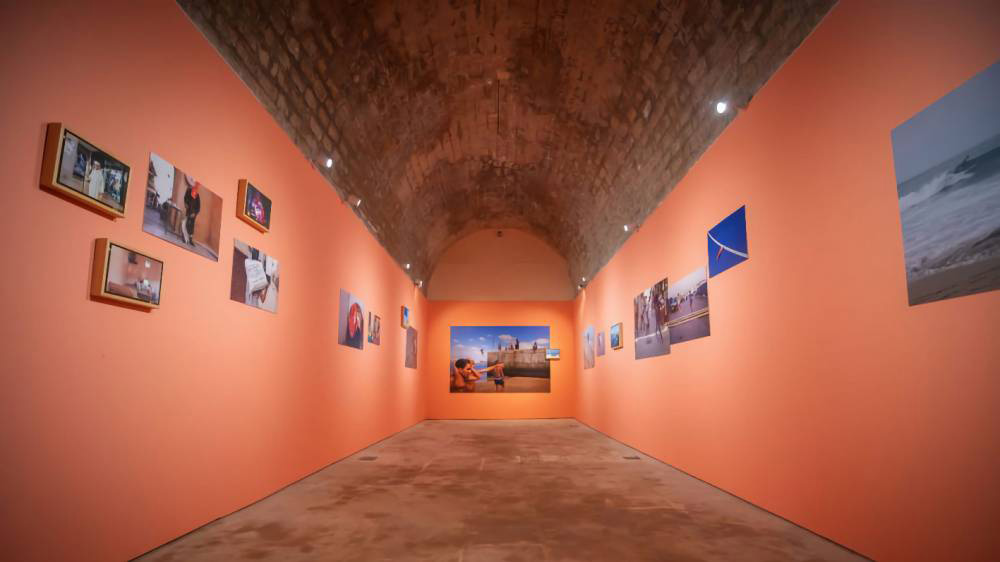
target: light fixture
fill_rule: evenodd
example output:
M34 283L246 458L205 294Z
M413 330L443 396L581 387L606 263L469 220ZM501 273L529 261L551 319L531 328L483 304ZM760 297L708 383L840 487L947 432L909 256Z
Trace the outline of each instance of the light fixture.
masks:
M628 224L625 224L623 227L625 232L629 232L630 229Z
M581 277L581 283L585 283L586 282L586 278L585 277Z
M728 108L728 106L727 102L723 101L718 101L720 102L717 102L715 107L716 111L718 114L722 114L726 112Z
M328 157L325 161L325 167L328 168L332 168L334 162L333 159Z
M361 204L362 201L359 197L355 203L355 207L359 207Z
M418 280L417 282L417 286L418 288L422 288L423 284L423 282L422 280Z
M411 268L411 264L410 263L406 263L405 265L405 269L408 270Z

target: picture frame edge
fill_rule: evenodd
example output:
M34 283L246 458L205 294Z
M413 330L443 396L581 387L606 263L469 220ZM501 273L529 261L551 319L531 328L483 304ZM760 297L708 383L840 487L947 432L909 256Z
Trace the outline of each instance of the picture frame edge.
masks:
M49 122L46 126L46 136L43 149L42 165L40 175L40 188L54 194L68 199L113 220L126 217L127 199L132 178L132 166L127 164L124 160L102 148L101 151L129 167L129 174L124 186L125 196L122 204L123 210L121 211L93 199L73 189L58 183L58 154L60 143L67 131L73 132L64 122ZM77 137L84 140L80 135L73 133Z

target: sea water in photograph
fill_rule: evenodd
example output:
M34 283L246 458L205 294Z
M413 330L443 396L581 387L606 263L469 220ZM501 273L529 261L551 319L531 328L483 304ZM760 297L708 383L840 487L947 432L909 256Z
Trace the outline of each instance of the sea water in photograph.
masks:
M449 370L450 392L454 393L483 392L530 393L550 391L550 364L545 355L550 345L550 326L451 326L451 338ZM472 369L456 372L455 363L460 360L472 361Z
M892 137L903 237L909 303L913 305L992 290L1000 289L1000 63L996 63L892 131Z

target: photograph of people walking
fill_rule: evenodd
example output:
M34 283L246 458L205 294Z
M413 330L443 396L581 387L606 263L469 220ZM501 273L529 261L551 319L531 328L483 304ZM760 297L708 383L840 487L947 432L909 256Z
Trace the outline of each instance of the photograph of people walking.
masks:
M451 393L546 393L550 391L550 363L547 357L550 330L548 326L452 326L449 372L449 387Z
M670 319L668 323L671 345L710 335L707 271L705 267L700 267L690 274L670 285L668 293L668 315Z
M670 353L670 344L669 329L667 325L668 318L667 299L668 279L664 278L634 298L635 332L635 358L640 359L663 355Z
M150 159L143 219L143 231L210 259L218 262L222 204L221 198L197 181L156 154L151 154Z

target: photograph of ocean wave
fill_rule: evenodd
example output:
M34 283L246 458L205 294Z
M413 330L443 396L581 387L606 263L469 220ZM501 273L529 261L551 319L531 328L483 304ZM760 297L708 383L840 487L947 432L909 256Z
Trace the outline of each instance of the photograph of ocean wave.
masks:
M892 131L892 141L902 226L909 304L914 305L993 290L1000 289L1000 66L997 62Z

